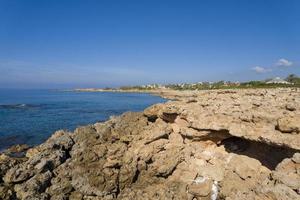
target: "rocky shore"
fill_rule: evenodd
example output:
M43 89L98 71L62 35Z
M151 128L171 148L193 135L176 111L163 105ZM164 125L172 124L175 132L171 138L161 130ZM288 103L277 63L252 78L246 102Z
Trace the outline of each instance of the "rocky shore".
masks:
M127 200L136 199L144 200L148 199L175 200L215 200L219 199L234 200L290 200L300 199L300 89L252 89L250 90L226 90L182 92L175 91L159 92L162 97L173 99L166 103L153 105L140 113L129 112L117 117L113 117L106 122L77 128L73 133L62 131L56 131L44 144L28 149L24 146L17 146L0 154L0 199L50 200L103 200L118 199Z

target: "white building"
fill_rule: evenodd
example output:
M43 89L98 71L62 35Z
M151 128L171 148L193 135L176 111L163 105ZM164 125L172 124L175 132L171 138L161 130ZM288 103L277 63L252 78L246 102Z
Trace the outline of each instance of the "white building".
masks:
M276 77L274 78L273 79L266 82L268 84L293 84L284 80L279 77Z

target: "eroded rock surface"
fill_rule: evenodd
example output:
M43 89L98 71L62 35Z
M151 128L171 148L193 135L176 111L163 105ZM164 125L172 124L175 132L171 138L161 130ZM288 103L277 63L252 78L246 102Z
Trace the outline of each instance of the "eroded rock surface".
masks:
M209 200L224 199L228 200L239 199L270 199L300 199L300 136L299 132L300 108L300 91L296 89L271 89L269 90L229 90L181 92L168 93L166 97L176 98L178 100L155 105L146 109L143 113L126 113L120 116L112 118L106 122L77 128L73 133L62 131L57 131L44 143L36 147L29 149L24 157L14 157L5 152L0 155L0 199L8 199L95 200L121 199L126 200L136 199Z

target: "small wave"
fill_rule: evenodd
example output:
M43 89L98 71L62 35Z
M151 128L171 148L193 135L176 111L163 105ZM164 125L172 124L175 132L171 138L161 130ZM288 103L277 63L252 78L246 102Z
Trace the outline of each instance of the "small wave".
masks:
M38 105L24 104L0 104L0 108L3 109L21 109L32 108L39 107Z

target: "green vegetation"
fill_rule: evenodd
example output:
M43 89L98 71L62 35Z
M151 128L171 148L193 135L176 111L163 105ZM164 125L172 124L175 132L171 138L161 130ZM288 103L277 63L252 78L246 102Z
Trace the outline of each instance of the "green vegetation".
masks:
M300 77L298 77L298 76L294 74L290 74L285 80L291 83L298 85L300 84Z
M161 85L155 84L139 86L127 86L121 87L118 89L125 90L145 90L162 89L185 90L198 90L221 89L232 89L255 88L265 88L288 87L300 87L300 77L294 74L292 74L287 77L284 80L279 78L269 79L262 81L252 81L239 83L239 82L222 81L214 82L207 82L191 83L175 84Z

